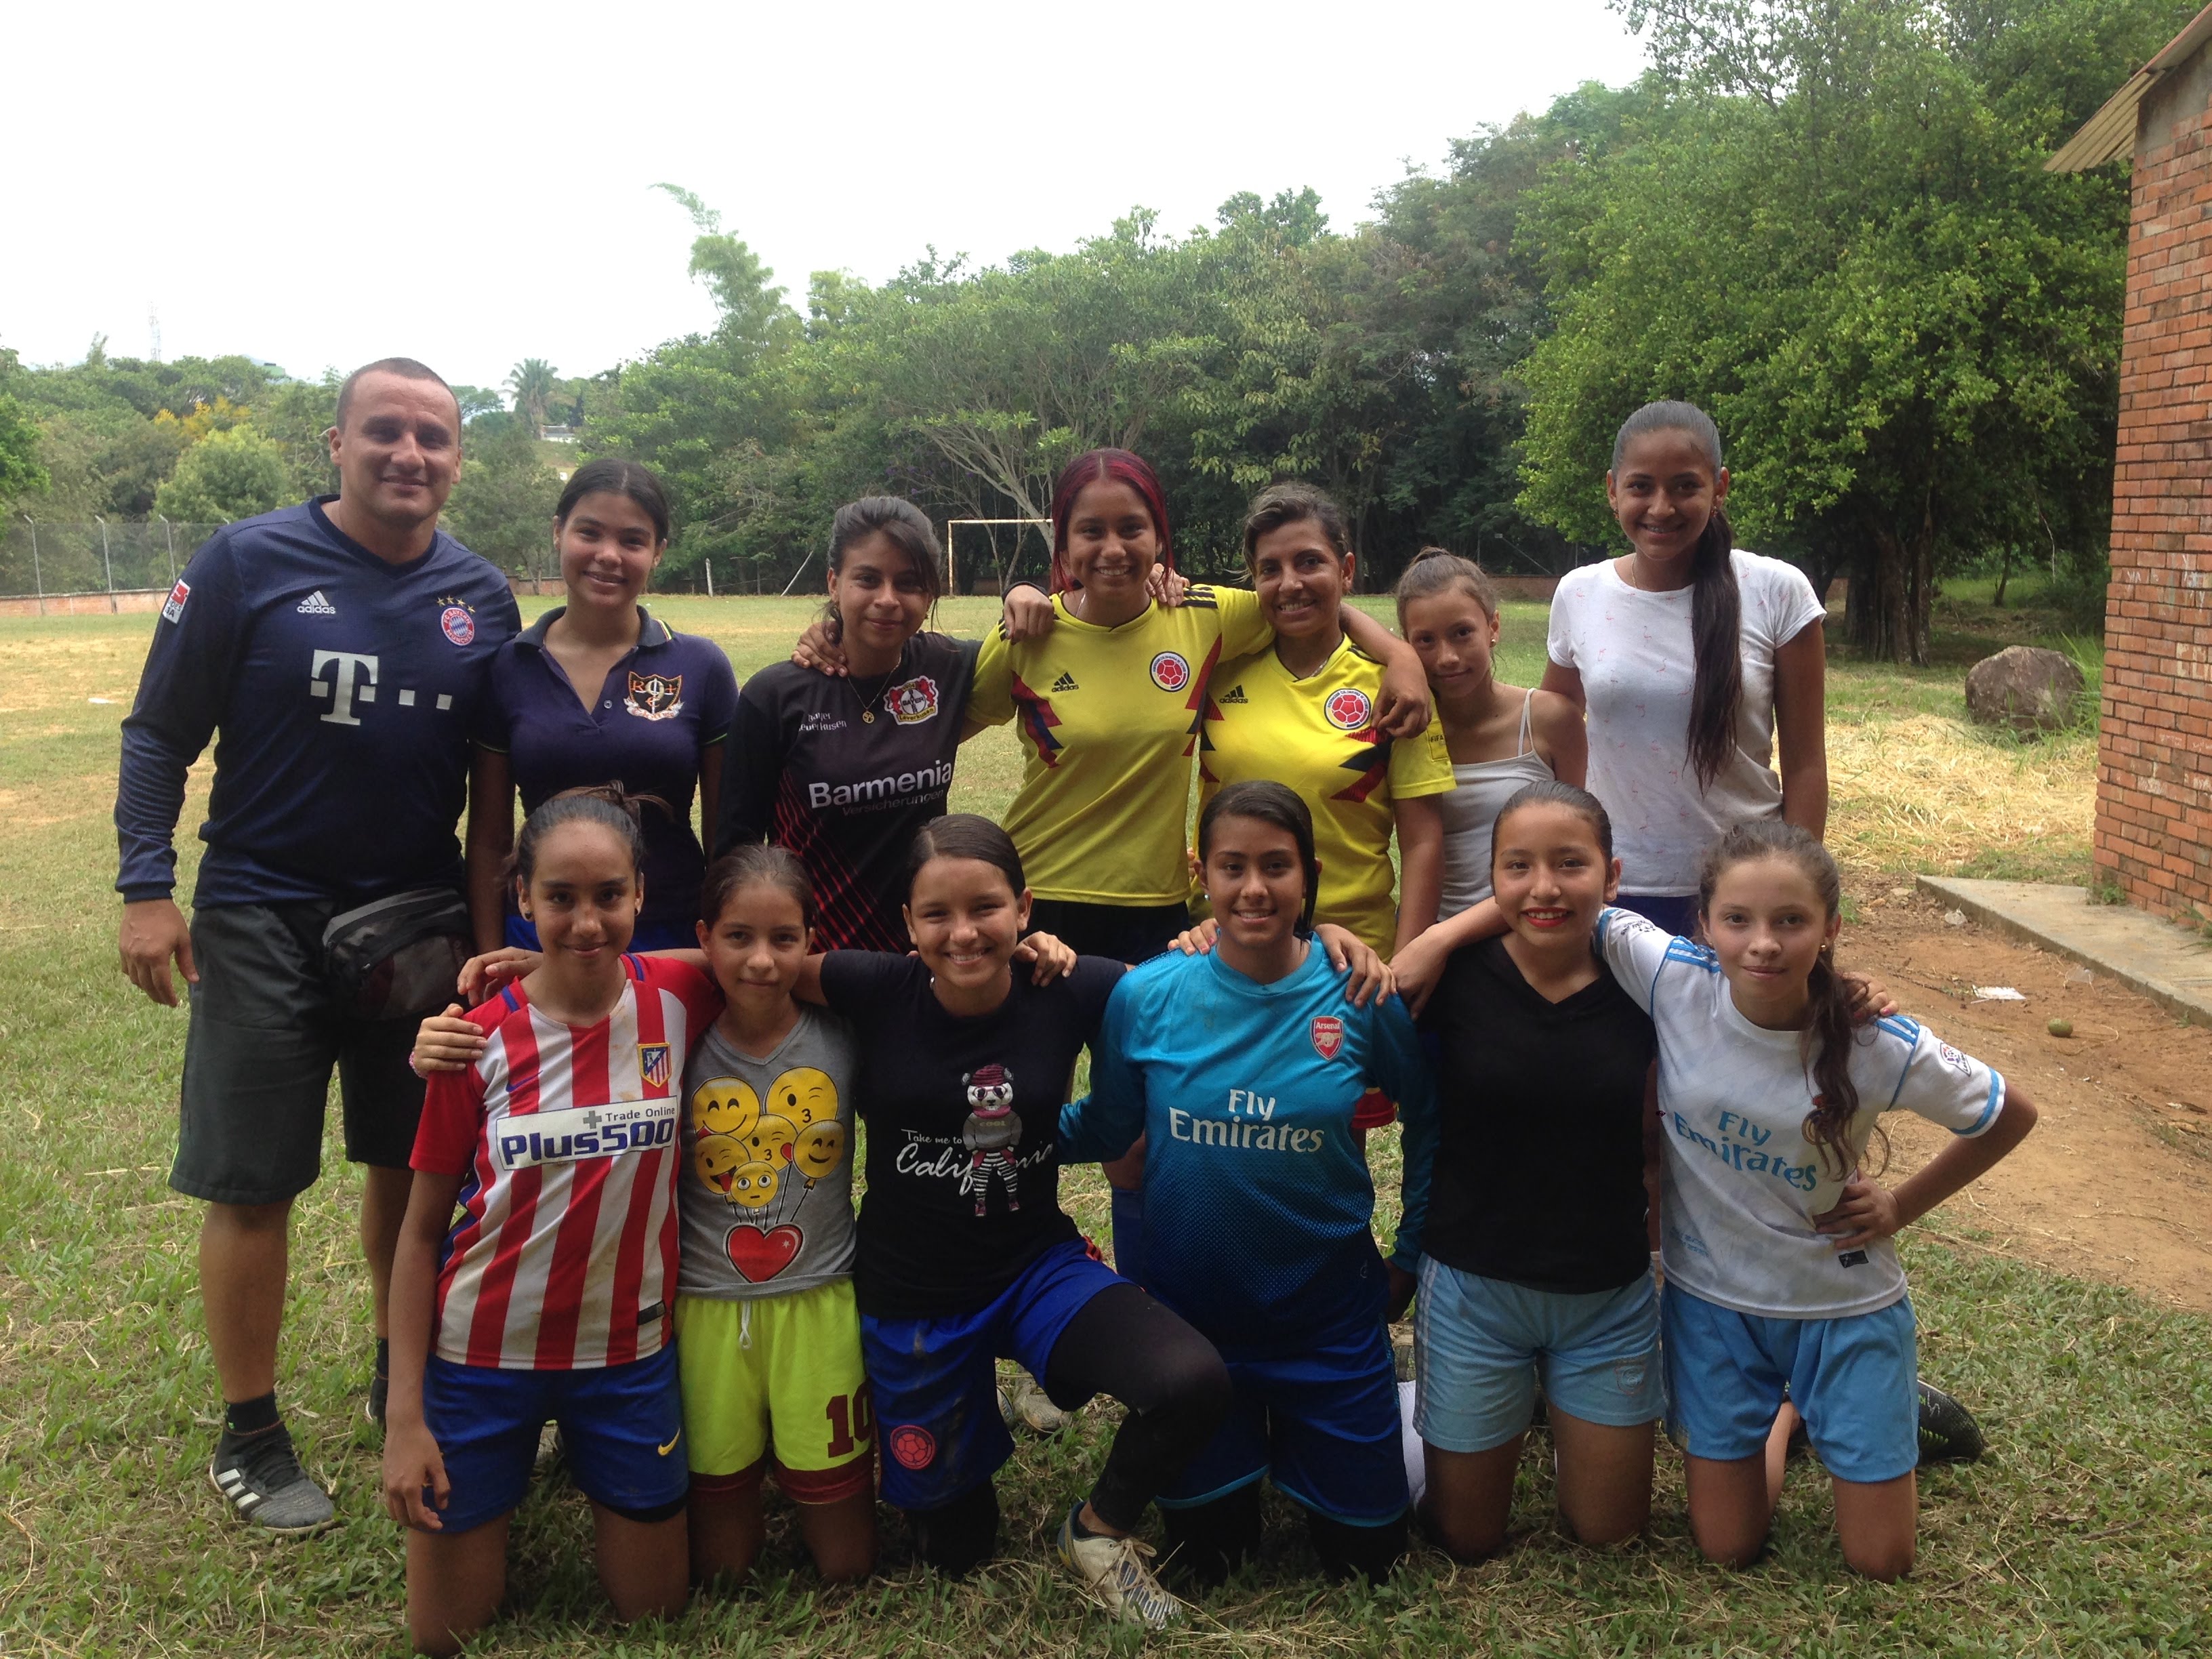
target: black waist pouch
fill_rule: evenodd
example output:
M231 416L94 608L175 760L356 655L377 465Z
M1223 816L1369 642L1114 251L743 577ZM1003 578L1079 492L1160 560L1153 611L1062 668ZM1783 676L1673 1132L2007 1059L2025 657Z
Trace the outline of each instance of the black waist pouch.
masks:
M467 902L449 887L409 890L333 915L322 936L326 975L338 1004L367 1020L416 1018L441 1010L458 999L457 977L473 950Z

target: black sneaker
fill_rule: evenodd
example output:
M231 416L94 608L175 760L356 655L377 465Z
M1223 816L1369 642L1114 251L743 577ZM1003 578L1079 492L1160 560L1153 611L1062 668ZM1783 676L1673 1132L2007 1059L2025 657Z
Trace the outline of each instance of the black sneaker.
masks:
M224 1431L210 1468L210 1479L239 1520L280 1535L300 1536L319 1532L335 1523L335 1509L330 1495L307 1476L298 1461L288 1431L282 1425L244 1437Z
M1976 1462L1984 1450L1984 1437L1975 1419L1958 1400L1922 1379L1917 1382L1918 1400L1917 1428L1920 1465L1924 1466L1936 1462Z

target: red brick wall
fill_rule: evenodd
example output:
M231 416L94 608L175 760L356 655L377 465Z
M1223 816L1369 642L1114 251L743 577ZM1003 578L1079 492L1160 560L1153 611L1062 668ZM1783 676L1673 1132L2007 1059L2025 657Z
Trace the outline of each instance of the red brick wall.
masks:
M2168 77L2145 104L2136 153L2121 380L2094 845L2099 879L2117 883L2132 902L2158 912L2212 915L2212 112L2207 110L2208 60L2203 58L2188 71Z

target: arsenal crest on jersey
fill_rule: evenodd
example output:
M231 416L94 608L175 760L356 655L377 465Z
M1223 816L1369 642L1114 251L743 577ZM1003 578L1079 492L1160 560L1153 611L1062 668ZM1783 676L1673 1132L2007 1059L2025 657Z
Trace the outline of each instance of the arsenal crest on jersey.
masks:
M1310 1040L1316 1053L1325 1060L1334 1060L1342 1050L1345 1033L1342 1019L1334 1016L1317 1016L1311 1022Z
M682 675L641 674L634 671L629 674L625 707L630 715L655 721L672 718L682 712Z
M1362 730L1370 724L1372 717L1372 703L1367 694L1357 688L1347 687L1333 694L1324 704L1324 712L1330 723L1340 730L1350 732Z
M906 726L923 723L935 717L939 711L939 687L933 678L923 674L891 689L884 698L884 706L898 725Z

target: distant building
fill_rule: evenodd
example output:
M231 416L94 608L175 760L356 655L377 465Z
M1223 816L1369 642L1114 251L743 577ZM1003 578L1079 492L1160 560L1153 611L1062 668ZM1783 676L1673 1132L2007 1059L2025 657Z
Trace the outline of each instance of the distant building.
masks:
M2209 6L2107 101L2047 165L2054 171L2077 171L2131 158L2132 185L2100 744L2094 860L2099 879L2116 884L2132 902L2157 912L2212 920L2212 6Z
M540 432L540 437L544 441L573 445L578 441L578 434L574 428L564 425L554 425L543 428Z

